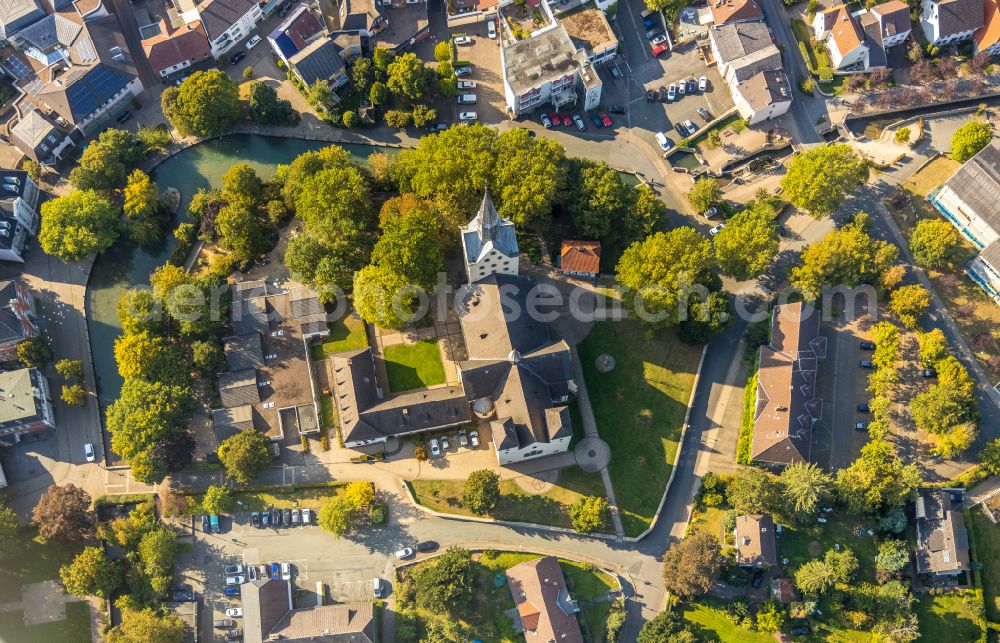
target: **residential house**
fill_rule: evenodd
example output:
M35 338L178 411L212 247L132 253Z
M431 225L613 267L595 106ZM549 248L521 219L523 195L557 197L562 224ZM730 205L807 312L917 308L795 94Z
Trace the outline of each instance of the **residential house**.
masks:
M808 462L811 448L812 427L822 414L822 400L815 395L819 361L826 356L826 338L819 334L819 315L813 306L799 302L775 306L772 313L770 342L760 349L754 420L750 454L751 460L778 465Z
M381 12L383 23L375 36L373 46L386 49L398 54L430 35L428 3L424 0L381 0Z
M911 32L910 10L908 5L900 0L891 0L875 6L868 10L870 14L874 15L878 22L882 45L886 49L899 45L906 41Z
M972 38L974 33L984 26L984 0L922 0L920 25L929 44L940 47Z
M565 26L561 24L555 24L534 32L531 36L501 47L501 65L505 98L509 112L516 116L520 116L549 103L557 110L577 103L578 95L583 95L582 111L593 110L599 105L603 86L596 72L591 65L586 52L578 49L571 39Z
M264 15L261 5L257 0L206 0L193 9L182 14L185 21L190 24L199 20L210 42L211 52L215 58L220 58L237 44L250 36L258 24L263 21Z
M208 41L207 34L200 20L185 24L175 29L167 19L161 19L155 32L145 36L141 44L152 69L163 79L212 57L212 49Z
M310 43L326 35L326 30L322 23L306 4L299 3L268 36L268 41L276 55L287 65L291 56L302 50Z
M734 530L736 549L736 563L742 567L765 568L774 567L778 564L776 550L775 527L772 516L768 514L755 514L737 516Z
M17 359L16 347L23 340L37 337L39 333L34 302L29 290L18 281L12 280L0 281L0 361L13 361Z
M507 581L527 643L580 643L584 640L576 617L579 607L571 597L562 571L556 557L547 556L518 564L506 570Z
M984 25L975 32L973 36L976 52L980 54L995 55L1000 52L1000 0L983 0L984 10Z
M10 438L55 427L54 414L47 378L36 368L23 368L16 370L0 373L0 438Z
M585 7L574 12L561 15L559 21L566 29L571 41L576 45L577 49L584 51L590 63L594 65L611 60L618 53L618 41L604 12L594 7Z
M597 241L566 240L562 243L560 255L559 269L564 275L583 277L595 280L600 272L601 242Z
M19 262L23 261L23 251L27 239L38 231L39 217L37 211L39 196L38 186L23 170L0 170L0 260Z
M764 17L763 12L757 0L710 0L709 4L714 24L720 26L727 24L743 22L762 21Z
M987 146L965 164L943 185L932 192L928 197L932 203L959 231L981 251L966 266L966 273L996 302L1000 305L1000 216L995 205L1000 201L1000 144L992 140Z
M46 14L39 0L6 0L0 4L0 40L9 40L21 29L43 18Z
M709 30L710 46L721 75L725 78L731 89L762 71L782 69L781 54L772 41L767 26L760 22L741 23L729 24Z
M304 84L309 85L318 80L327 81L333 90L347 84L348 78L343 50L336 42L328 37L326 28L306 4L298 4L268 37L268 41L275 53ZM357 51L360 53L360 42Z
M312 641L328 643L372 643L378 639L375 605L370 602L364 602L296 608L294 604L294 589L290 581L270 578L264 578L241 585L243 643L260 643L277 640L298 641Z
M915 509L916 545L916 562L917 572L921 574L946 575L958 575L970 569L969 539L962 511L961 490L941 489L923 489L918 492Z
M14 107L18 109L24 108L24 113L18 113L16 121L10 128L11 142L28 157L44 166L54 166L62 160L67 151L75 147L71 135L51 119L42 114L35 105L27 101L22 101Z
M781 70L769 70L759 72L748 79L738 84L733 92L734 103L740 115L751 125L785 114L790 109L792 98L792 92L787 75Z
M845 5L841 4L816 14L813 21L813 30L816 40L826 42L833 68L839 70L858 67L863 67L868 53L868 48L865 41L865 35Z
M515 227L512 221L501 219L487 190L477 215L460 231L465 260L466 275L470 283L495 273L518 275L518 263L519 255Z
M377 33L386 27L386 21L381 11L378 0L341 0L339 7L339 31L358 34L364 39L370 39L375 37Z

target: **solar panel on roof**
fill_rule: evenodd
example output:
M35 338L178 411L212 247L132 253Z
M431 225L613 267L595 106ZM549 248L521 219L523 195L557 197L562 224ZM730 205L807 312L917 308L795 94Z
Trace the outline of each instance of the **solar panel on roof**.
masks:
M31 71L29 67L23 63L20 59L14 56L11 56L4 61L5 68L13 75L14 75L16 80L20 80L30 75Z

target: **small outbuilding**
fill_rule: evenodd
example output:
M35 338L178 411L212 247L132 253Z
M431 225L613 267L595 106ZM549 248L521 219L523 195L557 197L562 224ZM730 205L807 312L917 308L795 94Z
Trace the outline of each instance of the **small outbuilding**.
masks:
M564 275L596 279L600 272L601 243L597 241L566 240L562 242L559 269Z

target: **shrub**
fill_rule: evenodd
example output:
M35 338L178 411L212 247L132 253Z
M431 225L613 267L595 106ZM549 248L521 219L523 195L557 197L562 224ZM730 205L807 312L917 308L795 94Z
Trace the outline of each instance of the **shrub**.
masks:
M911 130L907 127L902 127L897 130L894 138L897 143L905 144L909 142L911 134Z
M344 112L342 119L343 125L348 128L352 128L357 126L360 122L360 118L356 112L352 110L349 110Z

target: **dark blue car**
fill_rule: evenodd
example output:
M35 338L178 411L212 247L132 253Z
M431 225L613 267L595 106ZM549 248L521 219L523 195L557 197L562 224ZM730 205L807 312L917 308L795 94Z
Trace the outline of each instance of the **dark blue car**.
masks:
M281 580L280 568L278 563L272 562L270 566L270 570L271 578L277 580Z
M231 597L240 596L240 590L239 586L232 586L224 588L224 594Z
M603 123L597 114L593 113L588 113L589 116L595 126L595 127L599 128L603 127Z
M643 24L647 29L651 29L657 25L657 21L652 17L644 19Z

